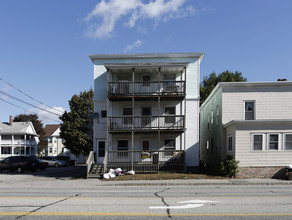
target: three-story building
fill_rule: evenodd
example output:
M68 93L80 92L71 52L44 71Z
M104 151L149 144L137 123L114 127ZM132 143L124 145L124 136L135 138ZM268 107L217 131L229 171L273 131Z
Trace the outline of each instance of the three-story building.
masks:
M133 169L137 172L155 172L168 169L175 170L193 169L199 165L199 89L200 64L204 53L179 53L175 54L134 54L112 55L89 55L94 65L94 109L95 113L94 126L94 150L96 154L96 162L105 164L106 168L116 168Z

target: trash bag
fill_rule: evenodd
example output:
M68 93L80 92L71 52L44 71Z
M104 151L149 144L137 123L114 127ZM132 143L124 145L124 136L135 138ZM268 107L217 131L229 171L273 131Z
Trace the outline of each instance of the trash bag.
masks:
M115 168L115 172L116 176L118 176L122 175L122 169L121 168L117 168L116 170Z
M103 176L104 179L109 179L110 177L108 173L104 173Z
M127 174L134 175L135 175L135 172L132 170L131 170L127 172Z

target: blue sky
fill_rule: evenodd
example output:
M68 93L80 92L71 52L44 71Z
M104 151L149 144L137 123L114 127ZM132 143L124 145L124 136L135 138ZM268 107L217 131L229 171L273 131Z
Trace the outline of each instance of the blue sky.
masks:
M201 65L201 79L212 72L220 73L225 70L241 71L248 81L275 81L279 78L291 79L292 30L291 26L292 16L292 1L288 0L271 1L267 0L155 0L61 0L49 0L45 1L33 0L0 0L0 79L0 121L8 121L9 115L38 113L43 123L58 123L58 117L7 96L7 94L46 110L59 114L62 110L69 110L68 101L72 96L93 87L93 65L88 55L93 54L154 53L204 52L205 56ZM32 98L22 95L16 88ZM51 110L48 106L56 108ZM11 87L7 82L15 87Z

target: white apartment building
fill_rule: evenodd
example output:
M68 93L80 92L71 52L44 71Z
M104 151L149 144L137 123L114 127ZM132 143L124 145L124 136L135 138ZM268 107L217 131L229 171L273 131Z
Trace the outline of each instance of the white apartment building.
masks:
M96 154L96 163L103 163L107 169L120 167L126 169L133 169L137 172L156 172L160 170L191 170L199 166L199 88L200 64L204 55L203 53L166 53L162 54L132 54L110 55L89 55L94 65L94 109L95 113L94 126L94 150Z

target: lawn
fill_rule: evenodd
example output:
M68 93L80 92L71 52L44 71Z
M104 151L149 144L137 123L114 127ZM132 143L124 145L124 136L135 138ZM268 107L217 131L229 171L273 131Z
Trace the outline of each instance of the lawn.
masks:
M175 173L165 173L167 172L163 173L145 174L126 175L118 176L108 179L103 179L103 181L116 181L135 180L166 180L185 179L226 179L226 177L210 175L202 174L195 174Z

